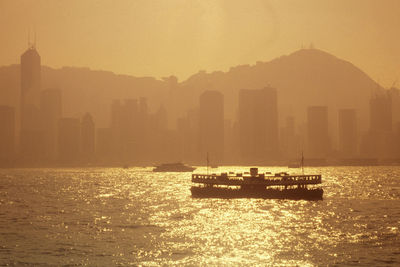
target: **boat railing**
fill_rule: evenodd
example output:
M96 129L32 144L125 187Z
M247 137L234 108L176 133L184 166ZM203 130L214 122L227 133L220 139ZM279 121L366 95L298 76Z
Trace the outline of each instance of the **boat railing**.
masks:
M321 183L321 175L296 175L274 176L243 176L228 176L227 174L221 175L211 174L213 175L199 174L192 174L192 182L200 183L215 184L224 184L228 185L233 184L254 184L277 185L283 185L306 184L316 184Z

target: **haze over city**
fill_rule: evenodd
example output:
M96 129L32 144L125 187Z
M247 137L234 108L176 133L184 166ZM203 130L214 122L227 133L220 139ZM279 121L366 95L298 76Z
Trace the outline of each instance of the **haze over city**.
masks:
M181 82L200 70L215 71L220 70L225 71L234 66L244 64L253 64L257 61L268 61L312 44L316 47L349 61L362 69L373 79L386 87L391 86L395 80L399 78L400 40L397 30L400 26L399 14L400 4L397 0L376 1L372 0L356 0L320 1L316 0L298 1L294 0L276 1L253 0L249 1L202 1L194 0L190 1L174 0L169 1L121 0L116 2L107 0L94 1L64 0L57 1L41 0L32 1L26 0L11 1L3 0L0 4L0 25L1 37L0 65L16 64L20 53L26 49L28 34L28 30L36 31L38 48L43 58L43 65L58 68L63 66L86 67L97 70L104 70L136 76L150 76L159 78L175 74Z
M0 0L0 266L376 266L400 266L400 80L400 1L394 0L303 0L56 0Z

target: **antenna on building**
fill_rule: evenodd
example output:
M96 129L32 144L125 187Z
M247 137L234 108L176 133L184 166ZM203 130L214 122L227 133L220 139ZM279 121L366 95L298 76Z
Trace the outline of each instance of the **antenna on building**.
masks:
M36 47L36 31L37 30L33 29L33 40L31 40L31 27L28 27L28 48L31 49Z
M36 29L34 29L34 36L33 45L32 45L35 49L36 47Z

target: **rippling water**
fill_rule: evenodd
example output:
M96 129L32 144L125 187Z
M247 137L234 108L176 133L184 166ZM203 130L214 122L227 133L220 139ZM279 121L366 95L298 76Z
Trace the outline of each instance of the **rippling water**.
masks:
M324 201L267 200L257 199L192 199L190 193L191 173L153 173L150 168L112 169L89 168L85 169L30 169L0 170L0 264L23 265L94 265L107 266L119 264L124 265L294 265L400 265L400 167L328 167L324 168L307 168L306 173L321 173L323 177ZM226 167L214 171L244 171L246 168ZM265 171L287 171L287 168L261 168ZM200 168L196 172L206 171Z

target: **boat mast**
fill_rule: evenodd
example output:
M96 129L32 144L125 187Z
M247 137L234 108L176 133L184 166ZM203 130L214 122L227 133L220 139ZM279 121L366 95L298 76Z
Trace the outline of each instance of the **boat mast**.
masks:
M207 166L207 176L209 173L209 155L207 151L207 158L206 156Z
M304 159L303 150L302 152L301 163L302 173L304 176Z

